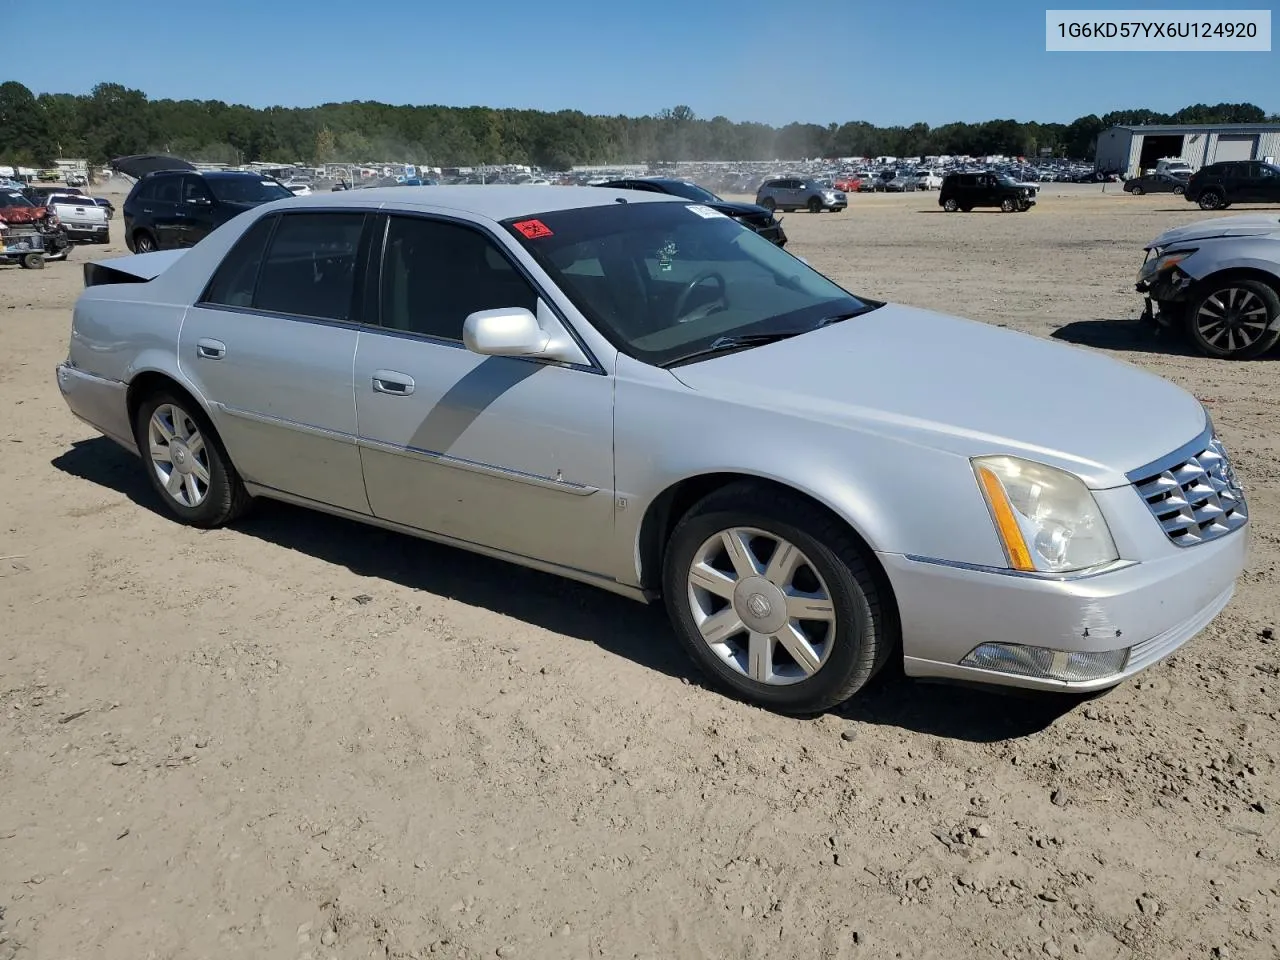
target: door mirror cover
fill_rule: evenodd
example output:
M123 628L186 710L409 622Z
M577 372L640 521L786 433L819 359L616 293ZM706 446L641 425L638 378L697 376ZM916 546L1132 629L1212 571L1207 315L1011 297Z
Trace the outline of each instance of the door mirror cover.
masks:
M543 352L551 338L539 325L533 313L523 308L499 308L474 312L465 319L463 329L463 341L468 350L478 354L490 356L536 356Z

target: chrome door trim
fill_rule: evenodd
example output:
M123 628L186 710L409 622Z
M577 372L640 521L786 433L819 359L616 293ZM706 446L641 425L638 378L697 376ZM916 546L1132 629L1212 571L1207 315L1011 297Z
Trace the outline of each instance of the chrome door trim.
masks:
M271 426L278 426L354 445L357 441L356 436L344 432L331 430L320 426L258 413L231 406L214 400L211 404L219 412L242 419Z
M445 453L408 446L404 446L360 437L357 441L359 446L382 452L508 480L519 482L576 496L588 496L598 492L599 488L569 481L559 477L548 477L449 455Z

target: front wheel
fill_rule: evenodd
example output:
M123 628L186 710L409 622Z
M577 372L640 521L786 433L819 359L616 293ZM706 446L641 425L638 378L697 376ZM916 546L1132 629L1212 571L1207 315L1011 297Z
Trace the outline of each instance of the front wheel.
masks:
M1187 332L1193 344L1204 354L1218 359L1251 359L1266 352L1280 340L1280 296L1274 288L1260 281L1251 279L1228 279L1204 284L1188 303L1185 316Z
M943 209L947 212L955 212L959 210L959 205L955 198L949 198L943 202Z
M35 253L30 253L22 256L20 263L21 267L27 269L43 269L45 265L45 259L43 254Z
M1174 195L1181 196L1185 194L1185 188L1181 186L1175 186L1172 191Z
M822 202L817 197L813 197L809 201L807 206L810 213L815 214L820 213L823 208Z
M722 689L757 705L787 713L813 713L833 707L855 694L886 662L898 636L891 611L887 610L863 548L841 522L802 498L744 482L721 489L696 504L678 524L668 544L663 570L665 605L678 638L696 664Z
M184 523L205 528L222 526L242 514L250 503L250 497L216 433L201 409L189 400L161 390L145 399L138 408L134 425L136 442L152 485L171 513Z
M1015 212L1017 209L1017 201L1011 198L1007 198L1002 201L1000 207L1003 212Z
M1140 196L1144 194L1144 189L1140 186L1136 185L1129 189L1133 196Z

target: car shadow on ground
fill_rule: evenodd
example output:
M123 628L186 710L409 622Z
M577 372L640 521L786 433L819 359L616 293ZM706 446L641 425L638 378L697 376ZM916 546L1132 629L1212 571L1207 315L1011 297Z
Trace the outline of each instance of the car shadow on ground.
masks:
M679 648L660 605L644 606L604 591L465 551L274 501L265 501L234 526L237 532L344 567L359 575L383 580L492 611L556 633L589 642L650 669L703 686L702 676ZM904 676L898 660L874 679L854 700L833 712L854 722L891 726L947 738L991 742L1026 736L1044 729L1081 699L1032 695L916 682ZM169 519L136 457L104 437L78 441L52 461L53 468L122 494L138 505Z
M1104 319L1074 321L1059 328L1051 334L1052 338L1078 345L1121 351L1150 353L1194 357L1200 356L1178 331L1157 329L1148 322L1138 319Z

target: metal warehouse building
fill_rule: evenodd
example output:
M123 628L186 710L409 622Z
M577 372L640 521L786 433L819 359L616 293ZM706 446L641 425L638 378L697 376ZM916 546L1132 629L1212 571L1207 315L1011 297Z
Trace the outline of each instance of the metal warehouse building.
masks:
M1094 166L1100 171L1134 175L1142 170L1154 168L1159 159L1182 157L1194 170L1214 162L1229 160L1262 160L1273 162L1280 157L1280 123L1260 124L1148 125L1114 127L1099 135Z

